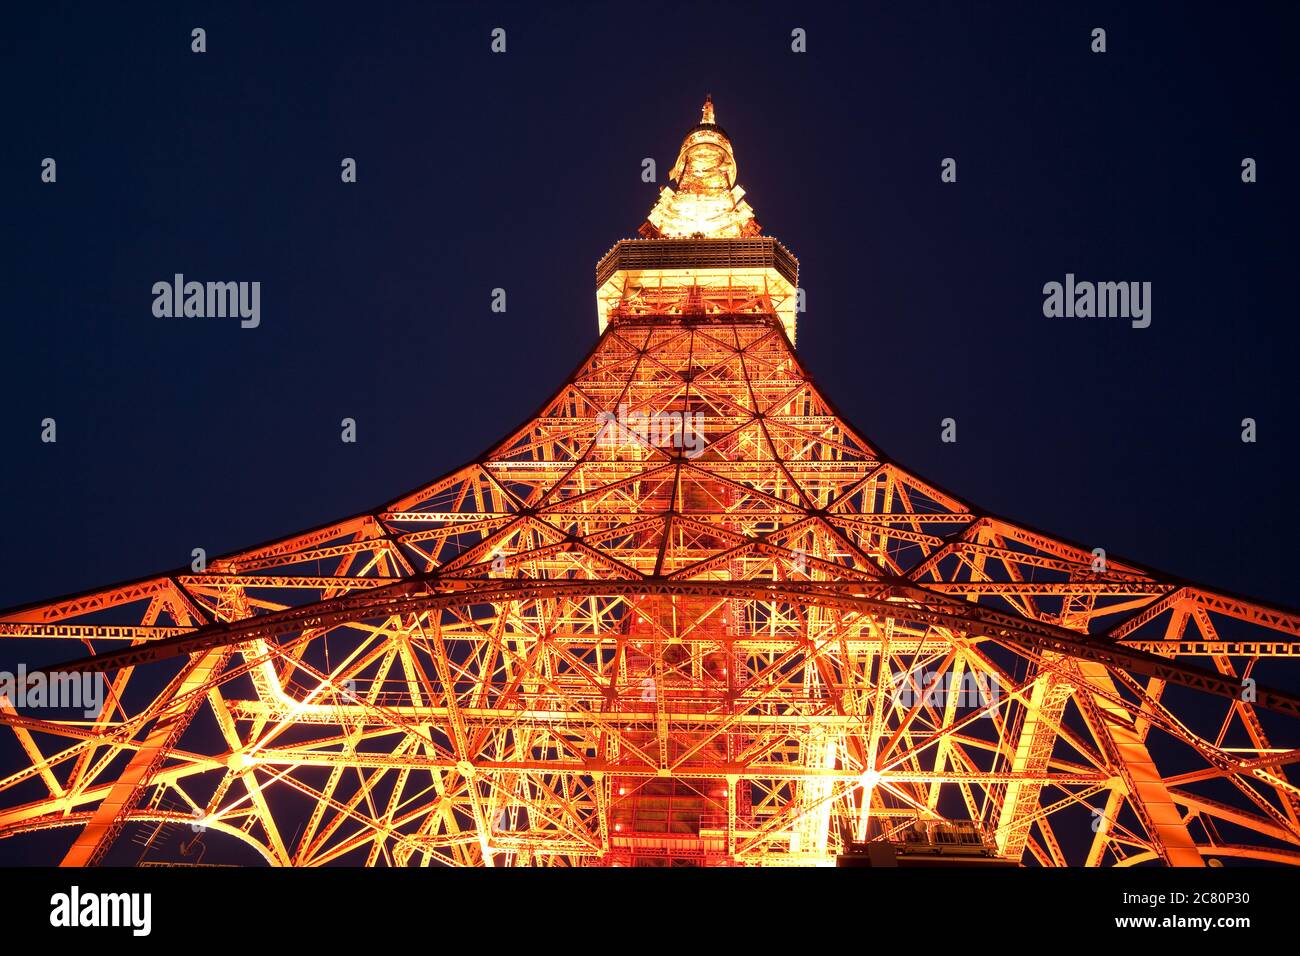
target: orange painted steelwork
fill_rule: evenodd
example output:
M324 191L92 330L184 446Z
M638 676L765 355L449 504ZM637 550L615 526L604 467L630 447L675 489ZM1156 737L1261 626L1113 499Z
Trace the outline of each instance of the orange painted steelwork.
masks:
M273 865L819 865L860 844L1046 865L1199 864L1218 855L1300 863L1300 794L1289 775L1300 754L1300 699L1291 692L1300 645L1300 615L1170 578L978 511L883 456L820 395L794 351L798 263L759 228L735 181L735 151L707 104L639 238L618 244L597 270L601 339L537 417L469 464L375 510L187 570L16 609L0 615L0 637L54 642L48 658L105 674L115 702L96 720L50 720L0 707L25 759L0 780L0 836L69 827L68 864L94 863L129 833L146 844L145 862L165 854L167 827L187 835L176 861L200 842Z

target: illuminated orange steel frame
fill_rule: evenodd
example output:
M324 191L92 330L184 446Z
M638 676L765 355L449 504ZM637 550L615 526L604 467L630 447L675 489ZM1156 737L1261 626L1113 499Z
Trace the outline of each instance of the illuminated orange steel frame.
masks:
M93 864L127 838L180 863L226 840L225 856L278 865L823 865L844 854L1054 865L1200 864L1228 857L1300 863L1300 794L1287 772L1300 756L1300 697L1289 691L1300 646L1300 615L1170 578L976 510L882 456L817 391L794 352L798 262L759 227L737 184L733 147L707 103L638 239L619 241L596 268L600 341L537 416L466 466L370 512L185 570L0 614L0 636L54 642L67 652L42 656L105 675L111 702L98 719L48 720L0 707L25 759L0 780L0 835L69 827L65 865Z

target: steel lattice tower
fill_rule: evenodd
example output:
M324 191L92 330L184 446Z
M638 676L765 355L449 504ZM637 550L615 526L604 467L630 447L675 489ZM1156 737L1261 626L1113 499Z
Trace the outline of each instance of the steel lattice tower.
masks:
M15 609L0 616L0 637L54 643L40 658L105 675L111 703L97 719L50 720L0 704L12 757L0 782L0 837L68 827L67 865L94 864L129 837L146 846L142 861L195 859L197 844L275 865L438 865L825 864L854 847L889 848L895 859L942 857L1048 865L1198 864L1221 856L1300 863L1300 793L1287 771L1300 757L1300 697L1294 693L1300 614L1197 586L980 512L884 457L821 396L793 349L800 295L794 256L760 229L737 183L733 146L707 103L638 239L619 241L596 267L600 341L535 417L474 461L377 509L189 569Z

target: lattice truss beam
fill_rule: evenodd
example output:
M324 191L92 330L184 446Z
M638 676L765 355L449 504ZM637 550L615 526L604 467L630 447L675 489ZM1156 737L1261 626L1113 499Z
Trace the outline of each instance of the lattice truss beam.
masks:
M221 840L270 865L583 865L616 862L629 854L619 802L668 780L694 782L707 805L691 843L705 863L822 864L851 840L888 840L918 820L972 820L1007 858L1045 865L1197 864L1210 855L1300 863L1300 793L1291 778L1300 750L1300 704L1295 695L1300 616L1112 560L1098 572L1092 552L978 511L882 457L819 395L773 315L703 314L616 323L535 418L473 462L374 511L188 569L0 614L0 634L40 660L103 673L111 701L98 718L46 719L0 704L7 751L0 786L0 836L68 827L67 864L95 863L130 837L145 845L144 860L186 857ZM670 425L701 439L698 456Z

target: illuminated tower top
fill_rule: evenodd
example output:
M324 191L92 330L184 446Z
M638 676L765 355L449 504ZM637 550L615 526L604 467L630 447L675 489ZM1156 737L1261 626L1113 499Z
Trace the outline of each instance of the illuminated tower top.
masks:
M647 238L668 237L719 238L758 236L761 230L748 203L744 201L744 190L736 183L736 162L733 147L725 131L716 124L713 103L708 96L702 109L701 122L687 133L669 177L678 187L664 186L642 232Z
M638 234L644 238L619 241L597 265L597 311L600 331L620 322L648 322L686 317L699 322L721 321L736 315L765 315L776 321L794 343L798 297L798 262L778 240L764 236L737 180L735 154L729 135L717 124L711 97L705 99L699 123L687 132L669 176L677 188L665 185Z

